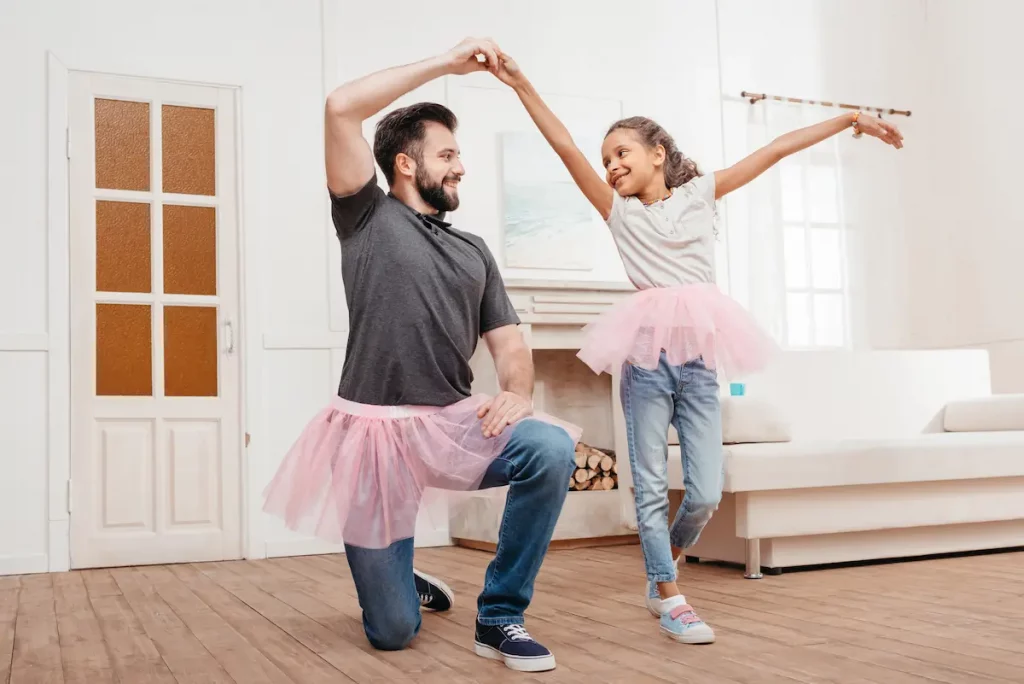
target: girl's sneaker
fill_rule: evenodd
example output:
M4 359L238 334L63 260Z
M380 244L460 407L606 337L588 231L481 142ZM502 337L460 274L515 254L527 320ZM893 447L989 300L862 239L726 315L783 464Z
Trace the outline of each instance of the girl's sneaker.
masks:
M685 597L680 595L661 601L662 611L660 618L660 629L671 638L679 642L689 644L706 644L715 642L715 632L698 617L692 607L687 604Z

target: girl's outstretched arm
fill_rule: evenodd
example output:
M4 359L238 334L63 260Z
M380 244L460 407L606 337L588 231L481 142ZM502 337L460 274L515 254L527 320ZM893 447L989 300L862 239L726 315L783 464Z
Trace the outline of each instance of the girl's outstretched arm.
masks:
M579 188L601 215L603 219L607 220L612 210L614 190L599 175L576 145L567 129L546 104L513 60L507 54L499 53L499 68L496 74L499 79L514 89L528 113L542 134L561 159Z
M880 119L861 113L849 113L817 124L787 133L728 168L715 172L716 199L721 197L749 183L784 158L824 140L856 124L857 129L899 149L903 147L903 136L896 127Z

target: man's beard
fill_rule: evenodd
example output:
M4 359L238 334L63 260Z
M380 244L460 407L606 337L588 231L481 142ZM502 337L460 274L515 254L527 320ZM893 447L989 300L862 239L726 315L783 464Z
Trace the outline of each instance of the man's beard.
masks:
M415 177L417 190L424 201L439 212L446 212L455 211L459 205L458 195L451 196L446 193L443 183L444 181L435 183L426 175L426 171L421 164L417 168ZM455 176L445 177L445 180L454 180Z

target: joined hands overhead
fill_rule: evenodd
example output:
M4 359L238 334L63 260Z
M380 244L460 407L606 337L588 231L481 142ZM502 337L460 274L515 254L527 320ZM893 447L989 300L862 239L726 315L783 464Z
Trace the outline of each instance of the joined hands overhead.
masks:
M500 51L496 43L488 38L466 38L442 56L447 71L454 75L463 75L479 71L489 71L495 74L499 66L498 56Z
M462 75L487 70L504 83L512 87L519 85L523 78L520 68L508 54L504 53L492 38L477 38L469 37L441 56L446 69L452 75Z

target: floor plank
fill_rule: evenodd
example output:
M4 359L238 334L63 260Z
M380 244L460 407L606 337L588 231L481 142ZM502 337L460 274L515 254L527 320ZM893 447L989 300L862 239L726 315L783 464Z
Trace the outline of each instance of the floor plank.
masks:
M304 575L294 573L268 562L261 566L245 563L230 564L232 569L258 587L327 629L340 634L378 662L373 668L389 681L421 677L446 676L452 681L474 681L473 672L480 664L476 657L441 640L433 633L424 634L410 650L395 652L382 652L374 650L362 635L361 611L354 596L328 578L328 583L318 582Z
M64 678L68 684L100 684L106 682L116 682L114 673L102 632L90 601L82 575L78 573L63 573L53 575L57 623Z
M233 680L175 613L143 578L129 568L111 571L112 577L150 640L154 645L176 681L180 684L232 684Z
M482 660L471 651L474 620L473 615L461 627L447 623L438 615L426 614L424 618L424 631L416 641L431 640L422 644L422 651L434 658L444 658L447 663L471 676L479 678L481 668L489 669L488 681L524 681L524 675L511 672L500 663ZM358 615L359 611L355 590L345 560L341 558L341 565L328 558L302 559L303 563L289 563L297 572L321 583L327 591L337 596L348 597L342 599L346 604L345 609ZM564 657L561 661L565 666L557 676L562 681L578 681L580 674ZM434 635L440 636L440 640L434 639ZM549 679L549 675L545 674L545 680Z
M608 601L581 601L574 597L581 592L578 572L570 582L552 582L550 576L546 575L545 591L539 586L528 614L528 624L534 615L569 631L576 643L585 645L595 654L605 654L614 651L617 668L633 668L644 676L668 679L672 681L777 682L788 684L803 680L746 663L720 658L707 649L683 646L660 635L657 622L643 607L627 610ZM442 576L459 578L459 586L468 586L475 576L481 576L489 558L485 557L459 557L436 570ZM543 642L547 637L547 626L530 630ZM434 565L428 560L424 567Z
M464 631L457 640L452 641L450 632L436 631L431 627L437 616L428 614L424 618L424 629L408 650L383 654L392 664L401 669L417 668L419 660L423 658L437 659L459 671L466 672L477 681L481 679L480 671L487 672L486 681L498 683L518 681L531 681L530 677L517 673L512 673L499 663L482 660L472 653L471 635ZM276 574L290 582L302 583L310 594L316 596L336 610L348 617L345 628L354 630L354 639L363 643L361 618L362 614L351 578L336 570L336 566L326 558L307 558L297 559L286 558L268 561Z
M276 596L251 582L241 573L231 571L229 564L204 564L196 568L203 574L231 593L284 632L288 633L299 643L318 655L326 662L353 681L367 681L386 680L390 678L408 680L415 676L388 665L354 643L333 632ZM431 674L427 671L415 674Z
M288 684L292 681L255 646L236 630L219 614L198 597L166 567L136 568L136 572L169 605L207 651L213 655L220 665L236 682L248 684Z
M95 571L86 577L87 590L116 675L120 681L135 682L142 684L173 684L175 680L156 647L149 638L125 597L118 590L114 591L116 585L109 571Z
M0 583L0 682L7 682L10 677L14 648L20 588L20 578L15 577L11 578L4 578L4 582Z
M22 578L15 627L13 655L10 678L11 684L41 684L60 683L64 682L51 575L37 575Z
M171 571L197 596L270 660L291 680L305 684L312 684L351 681L322 659L320 655L308 649L289 634L279 628L253 608L192 566L171 566Z
M213 684L277 684L334 682L521 683L624 684L628 682L720 682L724 684L816 684L820 682L906 684L1021 682L1024 660L1024 552L796 572L749 582L738 569L714 564L683 565L679 581L689 601L717 632L717 644L705 647L679 645L664 637L643 604L644 576L640 548L629 546L551 551L545 560L526 619L530 633L553 649L559 664L554 672L528 675L474 655L472 641L477 598L491 553L460 548L417 548L416 567L445 579L457 593L453 611L424 615L422 631L407 650L385 653L371 648L363 634L362 613L346 560L340 555L86 571L0 579L0 682L209 682Z

